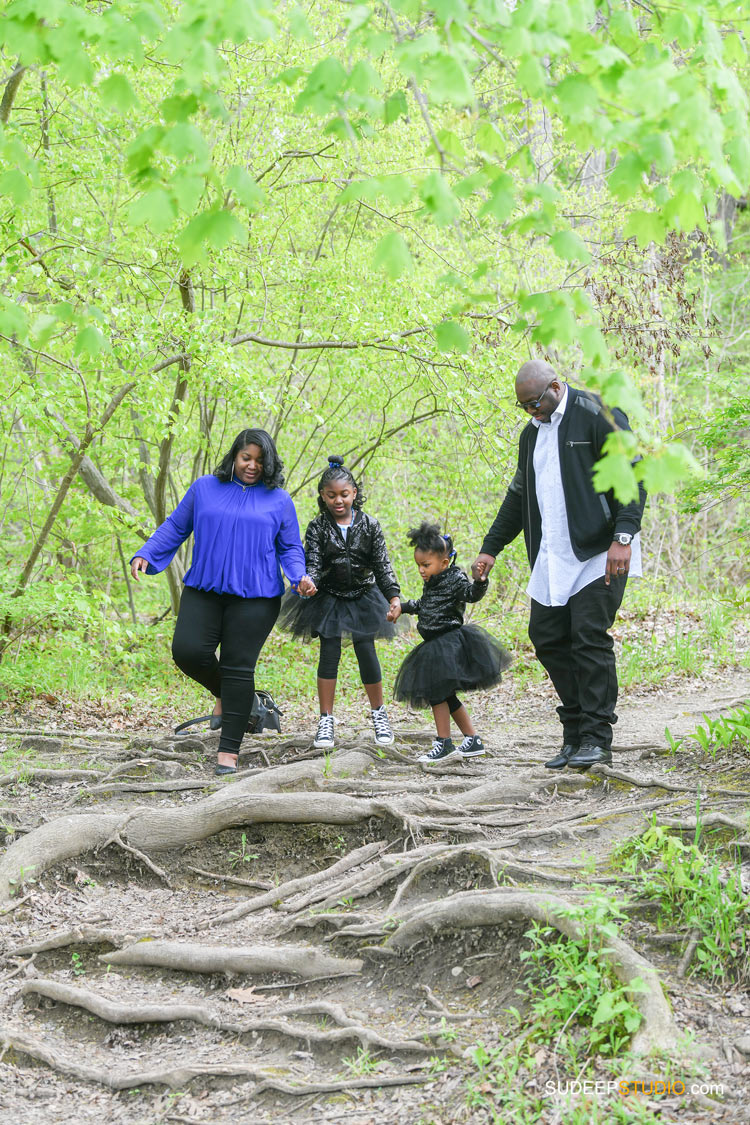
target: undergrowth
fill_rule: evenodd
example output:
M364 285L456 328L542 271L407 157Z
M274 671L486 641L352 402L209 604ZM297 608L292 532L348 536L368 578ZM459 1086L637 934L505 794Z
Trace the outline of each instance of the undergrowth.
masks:
M698 941L689 972L703 975L715 981L746 980L750 977L750 962L747 933L750 922L750 897L743 892L739 863L724 859L719 845L702 832L699 812L694 841L686 842L653 819L649 828L640 836L623 844L613 855L613 864L618 865L632 876L634 892L642 899L654 902L658 907L657 925L664 929L683 929L686 935L694 931Z

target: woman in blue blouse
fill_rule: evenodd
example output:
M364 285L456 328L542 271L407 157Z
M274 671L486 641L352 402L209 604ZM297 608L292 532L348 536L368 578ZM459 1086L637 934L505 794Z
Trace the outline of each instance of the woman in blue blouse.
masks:
M185 577L171 653L179 668L217 697L212 726L222 725L216 774L235 773L242 737L246 731L255 690L254 673L258 656L278 616L283 585L281 566L292 585L306 592L305 561L294 504L284 488L283 466L271 436L261 429L245 429L239 435L213 474L196 479L174 512L157 529L131 561L132 576L158 573L167 567L181 544L194 533L193 562Z

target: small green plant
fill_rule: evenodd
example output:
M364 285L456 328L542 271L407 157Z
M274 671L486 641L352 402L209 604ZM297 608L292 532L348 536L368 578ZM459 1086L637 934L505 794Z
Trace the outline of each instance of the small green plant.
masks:
M428 1060L428 1064L429 1074L436 1075L443 1073L449 1066L449 1061L443 1057L435 1056L431 1056Z
M240 848L236 851L231 851L228 853L231 867L235 868L244 863L250 862L259 858L259 854L250 852L247 847L247 841L246 834L242 833L240 841Z
M747 933L750 926L750 897L743 892L739 867L726 865L715 851L706 853L706 842L699 801L696 805L696 825L693 842L687 843L654 820L640 837L625 844L613 856L633 876L639 896L657 902L659 910L658 925L670 928L678 927L696 931L700 935L692 969L718 980L729 977L746 978L750 973Z
M354 899L352 896L343 897L338 900L338 905L344 907L350 907L354 904Z
M686 740L683 738L675 739L672 734L668 726L665 726L664 735L671 754L677 754Z
M325 778L330 778L332 774L332 757L331 753L326 751L323 756L323 765L322 776Z
M457 1032L455 1028L449 1025L445 1017L443 1016L440 1021L439 1029L440 1037L447 1042L452 1042L456 1040L457 1036Z
M531 948L521 952L520 956L531 968L522 994L531 1000L528 1018L530 1041L554 1044L556 1051L561 1049L576 1063L592 1054L613 1055L624 1049L643 1018L632 998L633 991L646 988L637 978L626 988L618 982L600 952L608 940L617 936L618 924L625 916L613 901L598 893L592 893L584 905L569 912L582 934L581 940L571 940L549 927L534 923L525 936L531 940Z
M707 714L703 714L704 725L696 727L695 737L704 753L715 759L718 752L729 748L736 744L737 748L750 749L750 706L744 706L712 720Z
M357 1076L365 1076L374 1072L380 1064L380 1060L376 1059L368 1048L360 1046L357 1050L357 1055L350 1058L345 1058L342 1060L345 1066L349 1069L351 1073Z
M77 976L85 975L85 968L83 964L81 955L74 951L71 955L71 962L72 972Z

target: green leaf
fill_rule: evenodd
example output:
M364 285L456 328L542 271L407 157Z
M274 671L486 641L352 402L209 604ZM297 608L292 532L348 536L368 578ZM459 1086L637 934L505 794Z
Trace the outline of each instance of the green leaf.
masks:
M511 214L515 205L515 193L514 182L511 176L503 172L495 178L489 186L490 197L480 209L479 216L492 215L497 221L501 223L507 220Z
M408 116L408 107L406 97L404 91L399 90L387 98L384 103L384 108L383 112L385 124L387 125L391 124L400 118Z
M225 183L227 187L234 191L240 201L249 211L254 212L260 210L265 202L265 194L260 186L255 180L245 169L239 166L232 166L225 177Z
M662 216L654 212L639 211L635 211L629 216L623 232L625 238L635 237L640 248L645 250L653 241L657 244L662 244L666 236L666 225Z
M476 133L476 144L478 149L487 156L491 157L504 155L506 150L506 142L505 138L499 130L490 122L482 121L478 127Z
M442 352L458 352L464 354L468 353L470 349L470 337L464 328L456 322L449 320L444 320L435 327L435 338L438 349Z
M440 50L429 57L424 65L424 75L429 86L431 98L436 104L446 104L462 107L474 104L474 93L469 73L456 57Z
M271 85L280 83L290 87L296 84L299 79L304 73L304 69L298 66L293 66L282 71L271 80Z
M376 246L373 258L373 264L376 269L383 269L393 281L405 272L413 268L413 262L408 246L400 234L395 231L391 231L381 238Z
M177 208L172 196L161 188L154 188L134 200L128 211L128 220L131 226L136 227L147 225L156 233L162 233L168 229L177 217Z
M315 35L311 28L305 12L299 7L293 7L289 13L288 17L289 25L292 36L296 39L311 43L315 42Z
M590 121L599 107L599 98L590 80L583 75L569 75L555 86L555 94L564 117L573 122Z
M668 132L651 133L642 139L639 146L640 155L646 164L653 164L660 173L664 174L670 171L675 162L675 151L672 138Z
M205 245L220 250L227 246L230 242L246 239L246 230L233 213L223 210L215 210L202 213L190 221L178 238L178 245L185 265L195 264L203 255Z
M619 160L610 174L608 180L609 191L622 201L627 201L637 194L643 186L644 176L648 169L648 165L638 153L630 152Z
M547 84L547 74L535 57L528 55L519 66L517 72L517 82L532 98L540 97L545 91Z
M99 85L98 89L104 105L122 112L126 112L138 106L139 101L128 79L124 74L117 72L110 75Z
M550 239L550 244L555 254L564 261L587 263L591 260L591 255L581 238L572 229L556 232Z
M460 216L460 206L444 177L436 171L430 174L421 184L419 193L427 211L431 214L436 225L445 226L454 222Z
M0 294L0 330L4 335L21 339L26 337L28 326L27 318L23 309L15 302Z
M360 95L366 95L371 91L381 92L383 85L381 77L368 60L359 60L351 70L348 81L348 88Z
M93 357L102 352L107 352L111 349L109 342L99 329L92 325L87 325L79 330L74 341L73 350L75 355L86 355Z
M170 189L180 209L190 215L194 214L198 207L206 186L206 180L205 176L197 172L190 166L182 166L176 170L169 183Z
M21 204L27 200L31 193L31 189L29 181L26 175L18 169L12 169L0 175L0 194L8 196L17 204Z
M181 160L193 159L198 163L203 163L208 161L210 153L209 147L202 133L195 126L188 122L179 122L166 131L162 141L163 150Z
M308 108L320 116L329 114L338 104L338 95L347 81L347 72L336 57L328 57L317 64L309 74L305 87L297 97L294 104L294 111L299 113Z
M650 494L659 493L672 493L677 485L685 480L705 476L704 470L687 447L679 442L673 442L647 455L636 467L636 472Z

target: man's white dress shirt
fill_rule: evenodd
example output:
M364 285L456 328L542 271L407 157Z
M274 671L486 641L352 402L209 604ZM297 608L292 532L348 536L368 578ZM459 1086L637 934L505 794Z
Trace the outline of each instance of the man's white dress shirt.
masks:
M532 418L531 422L538 430L534 456L534 468L536 480L536 493L542 521L542 539L527 589L530 597L545 606L563 606L580 590L605 574L607 555L605 551L584 562L576 558L571 543L559 459L559 429L568 399L568 388L566 384L563 396L548 424ZM642 577L640 534L633 537L629 577Z

